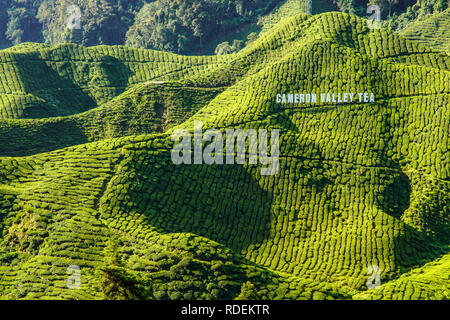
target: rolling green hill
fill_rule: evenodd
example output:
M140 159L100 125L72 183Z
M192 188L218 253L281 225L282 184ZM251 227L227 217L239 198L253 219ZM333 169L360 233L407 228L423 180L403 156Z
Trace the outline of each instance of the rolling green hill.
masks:
M385 30L369 30L365 20L346 14L334 12L311 16L301 14L283 20L238 54L215 57L184 57L160 52L113 47L85 48L71 45L52 48L33 44L0 52L3 71L0 140L0 297L7 299L61 298L66 299L235 299L244 283L251 282L259 299L449 299L449 261L450 254L448 134L450 58ZM171 160L171 134L176 129L193 130L193 122L201 120L204 128L280 129L280 167L277 175L261 176L259 165L174 165ZM287 92L374 92L377 102L359 104L277 105L275 94ZM372 265L380 267L381 287L367 290L367 268ZM81 269L81 288L69 290L67 267L76 265Z
M446 52L450 55L450 8L442 12L435 14L422 20L417 21L400 32L401 35L410 40L418 42L430 47Z
M225 62L226 58L220 56L190 57L150 50L134 49L121 46L100 46L88 48L71 44L61 45L52 48L42 44L22 44L0 52L0 112L1 118L17 119L22 118L40 118L72 115L94 108L106 102L135 85L152 81L157 82L169 80L180 80L220 65Z

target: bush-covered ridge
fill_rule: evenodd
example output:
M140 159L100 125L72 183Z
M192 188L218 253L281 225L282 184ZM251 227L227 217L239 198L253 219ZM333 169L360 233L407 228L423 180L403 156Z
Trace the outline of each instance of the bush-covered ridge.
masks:
M124 47L104 47L86 48L74 45L63 45L53 48L42 45L24 44L0 52L0 58L5 72L0 88L3 92L0 111L5 119L0 121L1 139L6 142L0 151L0 155L27 155L105 138L160 131L162 126L166 129L172 125L161 126L162 118L166 117L165 122L176 124L187 118L209 102L214 96L240 79L252 75L281 58L289 56L290 51L311 50L302 43L322 39L324 45L317 45L320 53L330 46L326 41L361 52L369 56L412 65L423 65L439 69L448 69L448 57L419 46L385 30L368 32L365 21L351 16L347 19L342 19L342 15L330 13L319 18L302 15L288 19L265 34L264 38L256 41L240 54L214 57L187 57L161 52L131 49ZM380 95L388 97L419 94L402 85L387 88L380 82ZM9 120L9 118L45 118L76 113L91 108L85 113L67 117L37 120ZM349 81L360 80L362 73L372 72L376 65L369 70L360 65ZM160 91L169 91L162 104L155 101L155 95L151 93L155 87ZM389 67L385 77L390 78L407 65ZM339 82L326 85L326 77L315 90L328 90L330 86L342 86ZM435 91L431 87L422 93L444 92L442 87ZM180 109L171 107L176 100L185 106ZM52 75L48 81L41 81L44 74ZM22 65L34 65L29 67L18 68ZM361 90L369 84L366 80ZM91 109L97 105L102 105L97 109ZM111 99L106 105L101 103ZM332 71L325 67L324 72ZM323 53L328 55L329 48ZM405 83L405 79L398 83Z
M153 50L133 49L122 46L102 46L87 48L81 46L70 44L61 45L53 48L38 44L27 44L0 51L0 118L41 118L70 115L85 111L105 103L136 84L152 81L158 82L172 80L179 80L221 65L227 61L227 57L218 56L188 57Z
M231 299L239 296L242 284L251 282L262 299L448 299L449 197L448 130L449 58L383 30L369 31L364 20L339 12L316 16L299 15L283 21L241 53L225 57L221 64L192 76L180 76L179 83L139 85L117 97L117 101L71 117L75 119L96 112L107 116L121 110L133 111L134 99L175 102L183 111L182 100L191 94L201 101L198 112L177 127L192 130L193 120L202 120L205 128L280 128L280 172L275 176L261 176L258 166L174 166L170 158L172 126L154 129L159 133L119 137L128 133L118 130L115 138L24 157L0 157L0 291L5 298L82 298ZM373 104L337 105L286 108L274 103L277 92L309 92L317 90L361 92L370 90L376 94L377 102ZM67 289L67 268L76 264L82 269L82 286L80 290ZM370 264L380 266L382 287L367 291L367 268ZM180 91L169 100L155 94L156 90L163 95L173 87ZM33 127L33 122L50 120L3 120L8 124L16 121ZM202 91L214 90L209 97Z

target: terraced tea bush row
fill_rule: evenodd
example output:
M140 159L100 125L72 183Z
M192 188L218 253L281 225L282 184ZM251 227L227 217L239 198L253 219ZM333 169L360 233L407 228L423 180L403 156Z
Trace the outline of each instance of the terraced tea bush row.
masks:
M98 108L72 116L42 119L11 119L0 120L0 156L24 156L58 149L74 145L110 138L149 133L163 132L187 119L200 109L216 96L222 89L208 89L184 87L178 83L157 84L147 83L132 88L116 98Z
M63 45L53 48L47 48L37 44L25 52L6 50L0 51L0 114L2 118L42 118L75 114L94 108L110 100L135 84L153 81L179 80L218 67L226 61L228 57L185 57L172 54L149 50L137 50L119 46L115 47L102 46L91 48L86 48L74 45Z
M448 32L450 28L450 7L448 9L440 13L435 14L422 20L416 21L400 32L401 35L406 38L437 50L450 53L450 36Z

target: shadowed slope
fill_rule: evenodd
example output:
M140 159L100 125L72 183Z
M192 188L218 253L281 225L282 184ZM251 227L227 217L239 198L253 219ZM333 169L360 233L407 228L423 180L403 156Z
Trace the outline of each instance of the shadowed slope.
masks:
M416 21L411 25L400 31L400 34L407 39L417 42L434 49L450 54L450 8L442 12L435 14L423 20Z
M17 118L44 118L76 114L99 106L115 97L135 84L153 81L179 80L189 76L215 67L226 61L227 57L220 56L202 57L186 57L157 51L133 49L121 46L102 46L87 48L72 44L62 45L52 48L39 44L30 44L0 51L0 118L6 119Z

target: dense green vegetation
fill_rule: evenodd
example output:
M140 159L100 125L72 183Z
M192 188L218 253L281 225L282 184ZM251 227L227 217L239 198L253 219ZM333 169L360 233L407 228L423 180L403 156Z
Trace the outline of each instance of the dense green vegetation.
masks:
M148 132L163 131L167 128L186 119L218 93L221 89L208 89L182 88L181 84L172 83L166 84L166 80L179 80L214 68L224 63L227 57L184 57L162 52L131 49L124 47L105 47L86 48L76 45L63 45L53 48L37 44L23 44L0 52L0 140L2 144L0 155L25 155L52 150L67 146L105 138Z
M135 87L100 107L72 116L48 118L44 119L10 119L0 120L0 142L3 146L0 150L0 156L23 156L57 149L73 145L109 138L152 132L163 132L188 118L205 105L222 90L213 88L209 89L188 87L175 83L161 84L149 82Z
M406 8L403 12L396 12L387 20L386 26L388 26L395 31L399 31L418 21L422 20L432 15L443 11L449 8L449 2L446 0L424 0L420 1L409 1L410 6ZM398 4L402 2L397 1Z
M239 51L264 29L268 22L278 22L281 17L289 17L308 10L308 0L150 0L3 0L0 4L0 48L24 42L43 42L53 45L64 43L75 43L86 46L101 45L126 45L138 48L148 48L187 54L221 54ZM448 9L448 1L444 0L312 0L311 14L318 14L331 11L340 11L367 17L366 9L369 4L376 4L380 6L384 26L398 32L418 21ZM76 12L68 8L75 5L80 9L80 29L69 29L68 23Z
M447 54L450 54L450 8L442 12L434 14L423 19L418 20L400 32L400 34L410 40L416 41L425 45L441 51L447 52Z
M206 57L178 55L149 50L137 50L119 46L86 48L72 44L54 47L29 43L1 51L0 163L0 297L8 299L62 298L70 299L448 299L450 241L448 137L449 129L450 58L384 29L368 30L366 21L355 16L336 12L310 16L302 13L281 21L237 54ZM263 128L280 130L280 170L276 176L261 176L259 165L174 165L171 160L171 134L177 127L192 131L195 120L201 120L206 128ZM275 103L275 95L282 92L374 92L376 103L364 104L286 106ZM373 264L380 268L382 286L377 289L367 290L367 268ZM70 265L81 267L81 289L70 289L66 284ZM274 14L283 15L282 6Z
M103 44L110 45L126 44L141 48L150 48L176 52L193 52L201 48L203 42L213 41L217 34L228 33L245 24L254 22L258 16L266 13L276 5L279 0L251 0L247 1L219 0L99 0L7 0L1 5L6 9L1 11L0 20L0 44L10 43L15 44L28 41L39 42L43 41L50 44L57 44L70 42L88 46ZM69 19L75 13L67 9L73 5L79 6L80 12L80 29L70 29L68 25Z
M127 45L144 48L153 48L175 52L187 52L200 51L204 42L211 40L214 35L232 32L246 23L254 22L255 18L265 13L280 1L272 0L254 0L246 1L224 0L220 1L214 0L186 0L182 1L170 0L160 0L143 7L139 13L134 24L127 33Z

